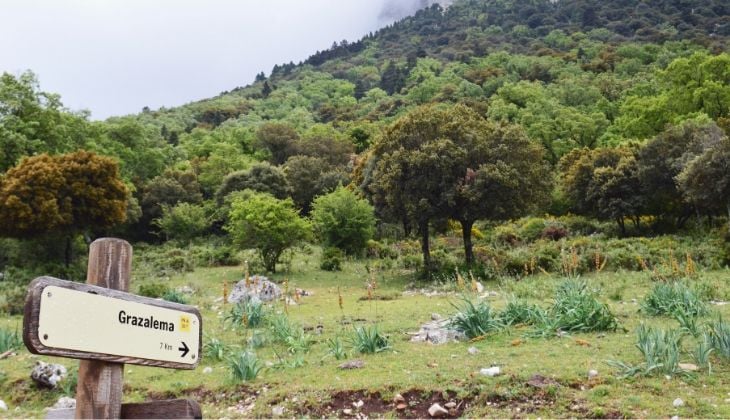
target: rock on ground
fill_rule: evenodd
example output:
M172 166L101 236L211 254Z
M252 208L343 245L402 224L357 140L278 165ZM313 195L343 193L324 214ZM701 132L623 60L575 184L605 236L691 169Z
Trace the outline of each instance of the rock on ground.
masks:
M480 370L480 374L487 376L492 377L499 375L501 371L500 367L496 366L488 368L484 368Z
M365 362L361 360L353 360L340 364L339 367L341 369L359 369L365 366Z
M2 400L0 400L0 411L7 411L8 409L7 404Z
M459 341L465 339L464 334L449 327L450 319L444 319L442 320L435 320L422 325L419 331L413 334L410 341L415 342L429 342L433 344L446 344L444 343Z
M676 398L673 402L673 406L676 408L680 407L684 405L684 401L680 398Z
M54 404L53 409L71 409L76 407L76 400L73 398L67 397L63 396L65 397L58 398L60 399Z
M435 402L428 410L429 415L432 417L441 417L447 415L448 415L448 411L439 404Z
M67 370L63 365L46 363L41 361L37 361L31 372L31 379L41 386L49 388L55 388L58 383L66 377Z
M596 370L592 369L588 371L588 378L590 379L598 376L598 371Z
M246 284L246 280L241 280L235 284L228 298L228 303L237 303L246 300L255 298L263 302L271 301L279 298L282 294L280 287L264 276L255 275L249 278L248 287Z

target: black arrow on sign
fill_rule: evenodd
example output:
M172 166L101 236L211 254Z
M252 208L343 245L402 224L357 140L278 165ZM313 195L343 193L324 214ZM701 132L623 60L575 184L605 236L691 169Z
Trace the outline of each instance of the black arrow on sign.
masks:
M178 350L182 352L181 357L185 357L188 354L189 350L189 349L185 342L182 342L182 347L179 347Z

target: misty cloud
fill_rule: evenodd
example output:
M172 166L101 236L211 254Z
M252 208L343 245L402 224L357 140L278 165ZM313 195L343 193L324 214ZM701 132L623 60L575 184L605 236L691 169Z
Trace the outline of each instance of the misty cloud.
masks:
M95 119L138 112L145 106L152 108L177 106L191 101L214 96L223 91L249 84L259 72L269 73L275 64L302 61L312 54L344 39L353 41L422 7L431 4L433 0L205 0L4 0L2 5L3 23L0 28L0 72L19 73L29 69L38 74L42 90L61 94L64 105L74 110L89 109Z
M436 3L447 6L453 2L453 0L386 0L378 16L382 24L387 24L401 19L408 16L415 14L416 11L430 6Z

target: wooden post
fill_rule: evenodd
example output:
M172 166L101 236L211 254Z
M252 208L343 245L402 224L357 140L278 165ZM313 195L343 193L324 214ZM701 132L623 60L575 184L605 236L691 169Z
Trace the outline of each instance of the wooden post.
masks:
M79 365L78 382L76 393L76 418L85 419L116 419L121 417L124 364L86 360L82 360ZM119 239L109 238L101 238L93 242L90 247L87 276L87 284L118 290L126 292L129 288L132 257L132 246L127 242Z

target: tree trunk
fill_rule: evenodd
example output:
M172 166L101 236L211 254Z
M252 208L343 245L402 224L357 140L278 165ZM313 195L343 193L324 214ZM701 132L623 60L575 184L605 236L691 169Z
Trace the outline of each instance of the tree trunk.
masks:
M73 255L73 249L72 236L73 235L70 234L66 235L64 256L66 268L70 267L72 261Z
M419 223L419 229L421 236L421 245L423 257L423 266L425 275L427 279L430 279L431 273L431 262L429 242L429 221L424 221Z
M626 236L625 222L624 222L623 218L620 217L616 219L616 221L620 229L621 235L622 237Z
M404 233L405 238L409 238L411 235L411 226L407 217L403 217L402 222Z
M459 220L462 228L462 233L465 255L465 260L467 265L471 266L474 262L473 246L471 238L471 233L474 221L470 220Z

